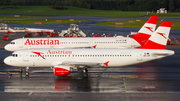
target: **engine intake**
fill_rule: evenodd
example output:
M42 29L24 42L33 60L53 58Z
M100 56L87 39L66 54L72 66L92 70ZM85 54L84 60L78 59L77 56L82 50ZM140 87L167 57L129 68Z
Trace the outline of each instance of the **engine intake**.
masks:
M57 76L61 76L68 75L72 72L74 72L78 70L71 68L73 67L67 66L63 66L59 65L61 66L54 66L54 74Z

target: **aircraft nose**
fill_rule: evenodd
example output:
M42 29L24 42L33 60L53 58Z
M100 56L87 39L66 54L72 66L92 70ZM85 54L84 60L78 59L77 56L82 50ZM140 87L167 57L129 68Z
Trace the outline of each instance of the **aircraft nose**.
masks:
M7 56L4 60L4 63L8 65L10 64L10 60Z
M8 44L3 48L8 51L13 51L13 47Z
M17 59L13 57L9 56L4 59L4 63L7 65L14 66L18 66L18 59Z

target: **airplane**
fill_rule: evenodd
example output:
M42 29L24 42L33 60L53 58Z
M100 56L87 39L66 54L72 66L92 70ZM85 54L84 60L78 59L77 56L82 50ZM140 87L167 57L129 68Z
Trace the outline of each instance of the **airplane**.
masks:
M151 16L149 19L138 32L137 34L132 37L94 37L74 38L75 37L71 38L20 38L13 40L3 48L8 51L15 51L23 49L43 48L130 48L139 47L145 43L155 30L158 17L159 16Z
M4 59L4 63L11 66L22 67L53 67L54 75L59 76L67 75L73 72L77 72L79 68L80 69L84 69L82 70L84 77L87 77L87 72L88 72L87 68L94 67L115 67L131 65L149 61L162 58L173 55L175 51L169 50L165 50L169 34L172 21L164 21L157 29L152 35L146 43L142 46L136 49L121 49L115 48L101 49L103 48L97 49L90 48L78 49L66 49L58 48L36 49L32 49L20 50L13 52L11 56L9 56Z

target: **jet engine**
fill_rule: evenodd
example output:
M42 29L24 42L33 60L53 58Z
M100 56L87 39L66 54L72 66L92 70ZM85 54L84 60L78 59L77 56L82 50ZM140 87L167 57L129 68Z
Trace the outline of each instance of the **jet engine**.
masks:
M73 72L76 72L77 70L78 69L73 69L73 68L69 66L66 66L62 65L64 66L60 65L58 66L54 66L54 74L57 76L61 76L68 75Z

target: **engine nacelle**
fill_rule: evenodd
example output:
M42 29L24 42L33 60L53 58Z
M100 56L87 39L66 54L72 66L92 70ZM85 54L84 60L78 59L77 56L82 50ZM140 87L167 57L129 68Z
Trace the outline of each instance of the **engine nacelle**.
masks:
M66 66L62 65L64 66L58 65L60 66L54 66L54 74L57 76L61 76L68 75L72 72L78 71L75 69L75 71L72 67L68 66Z

